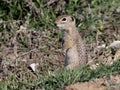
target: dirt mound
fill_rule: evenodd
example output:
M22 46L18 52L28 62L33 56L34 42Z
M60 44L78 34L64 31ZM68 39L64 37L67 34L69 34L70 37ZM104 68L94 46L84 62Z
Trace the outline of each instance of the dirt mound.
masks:
M120 90L120 84L119 86L120 80L120 75L116 75L116 76L105 77L103 78L90 80L89 82L80 82L79 84L79 82L66 87L65 86L65 90Z

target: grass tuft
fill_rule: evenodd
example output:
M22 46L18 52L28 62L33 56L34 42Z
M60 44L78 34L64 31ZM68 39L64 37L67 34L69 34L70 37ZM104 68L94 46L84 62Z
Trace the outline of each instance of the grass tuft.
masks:
M120 60L119 60L115 62L111 65L101 65L94 70L91 70L89 66L85 66L80 68L72 69L74 70L67 69L63 69L59 70L53 74L52 74L49 76L45 77L45 79L37 86L43 88L46 90L54 90L63 88L67 85L74 84L72 83L78 82L82 82L87 81L93 78L98 78L106 76L115 74L119 73L120 69Z

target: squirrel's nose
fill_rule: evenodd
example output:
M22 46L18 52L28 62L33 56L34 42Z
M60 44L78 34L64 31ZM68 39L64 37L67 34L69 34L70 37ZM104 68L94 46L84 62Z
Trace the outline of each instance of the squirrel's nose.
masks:
M56 19L54 23L55 23L55 26L57 24Z

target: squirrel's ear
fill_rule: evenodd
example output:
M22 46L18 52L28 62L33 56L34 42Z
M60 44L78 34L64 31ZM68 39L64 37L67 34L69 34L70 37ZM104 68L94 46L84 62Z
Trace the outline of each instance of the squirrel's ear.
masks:
M75 20L73 16L71 16L71 20L74 21Z

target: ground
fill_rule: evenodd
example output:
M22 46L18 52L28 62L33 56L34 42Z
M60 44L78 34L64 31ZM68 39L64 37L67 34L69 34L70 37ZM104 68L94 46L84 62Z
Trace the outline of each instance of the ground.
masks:
M39 0L35 1L23 0L23 2L19 2L19 0L14 1L10 0L2 0L0 4L0 64L0 89L5 90L6 88L12 90L27 90L25 89L34 90L40 89L43 90L56 90L56 88L59 90L63 89L68 90L96 90L95 87L98 90L120 90L119 82L120 84L119 68L120 50L120 9L119 0L109 0L107 1L101 0L101 2L95 0L91 1L77 0L73 1L61 0L41 0L41 3ZM77 70L73 71L67 71L64 67L64 56L62 50L62 43L60 30L54 25L54 21L56 17L60 14L64 14L65 13L72 15L76 18L76 25L78 30L84 41L91 60L89 63L90 66L86 66ZM38 65L35 72L31 69L30 64L34 63ZM117 64L112 64L118 60Z
M88 82L74 83L76 84L71 85L66 87L65 90L120 90L120 84L119 86L120 80L120 76L118 75L112 76L112 75L108 77L105 77L97 79L93 79Z

